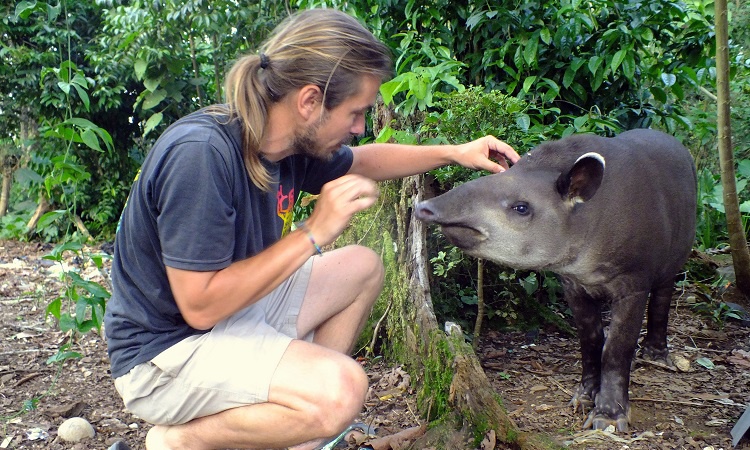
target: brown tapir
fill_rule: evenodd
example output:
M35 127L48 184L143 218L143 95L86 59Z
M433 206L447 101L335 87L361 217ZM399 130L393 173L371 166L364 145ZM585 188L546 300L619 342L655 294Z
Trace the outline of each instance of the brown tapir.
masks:
M611 424L619 431L627 431L629 422L628 390L631 367L646 307L648 302L647 335L640 344L643 355L668 362L667 335L668 315L675 277L688 258L695 236L696 204L696 178L693 160L689 151L674 138L659 131L639 129L625 132L611 139L590 135L574 135L557 141L545 143L532 150L506 172L487 176L468 182L444 194L416 205L414 214L423 221L439 224L447 239L467 253L519 269L547 270L557 273L562 280L564 295L573 312L581 343L582 379L571 401L575 409L593 407L583 428L602 429ZM605 340L601 313L604 302L611 304L611 323Z

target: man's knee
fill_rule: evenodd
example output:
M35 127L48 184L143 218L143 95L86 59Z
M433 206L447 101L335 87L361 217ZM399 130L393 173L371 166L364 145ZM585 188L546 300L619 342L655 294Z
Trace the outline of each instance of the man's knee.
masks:
M382 289L385 272L385 269L381 257L371 249L363 246L353 245L345 248L351 253L346 257L350 261L354 263L348 266L354 271L363 284L370 289L379 291Z
M325 390L319 394L318 401L311 405L310 418L325 437L337 434L351 423L361 411L368 388L368 380L366 374L359 364L350 359L348 364L336 364L334 369L328 371L328 382L320 386Z

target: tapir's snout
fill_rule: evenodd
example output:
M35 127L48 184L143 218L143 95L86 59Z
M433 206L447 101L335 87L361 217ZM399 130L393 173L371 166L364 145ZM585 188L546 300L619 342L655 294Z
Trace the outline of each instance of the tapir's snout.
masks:
M416 218L424 222L440 225L443 233L450 242L457 247L463 250L470 250L487 239L487 234L461 220L460 214L456 215L445 212L441 212L439 205L434 202L428 200L417 203L414 209L414 213Z
M418 203L415 207L415 216L420 220L425 222L432 223L436 221L436 213L432 210L428 201L423 201Z

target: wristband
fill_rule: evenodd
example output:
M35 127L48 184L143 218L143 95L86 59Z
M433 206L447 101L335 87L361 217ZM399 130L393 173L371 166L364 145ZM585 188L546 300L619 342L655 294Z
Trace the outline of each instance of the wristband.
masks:
M300 224L300 228L305 231L309 240L314 247L318 255L323 255L323 252L320 246L318 245L311 232L308 228L304 222Z

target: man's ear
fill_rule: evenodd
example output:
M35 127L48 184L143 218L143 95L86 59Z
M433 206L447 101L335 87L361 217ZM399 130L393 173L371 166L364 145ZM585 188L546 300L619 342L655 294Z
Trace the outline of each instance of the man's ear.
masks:
M318 86L310 84L302 87L297 94L297 102L296 106L299 113L304 119L306 121L319 116L323 97L321 90Z

